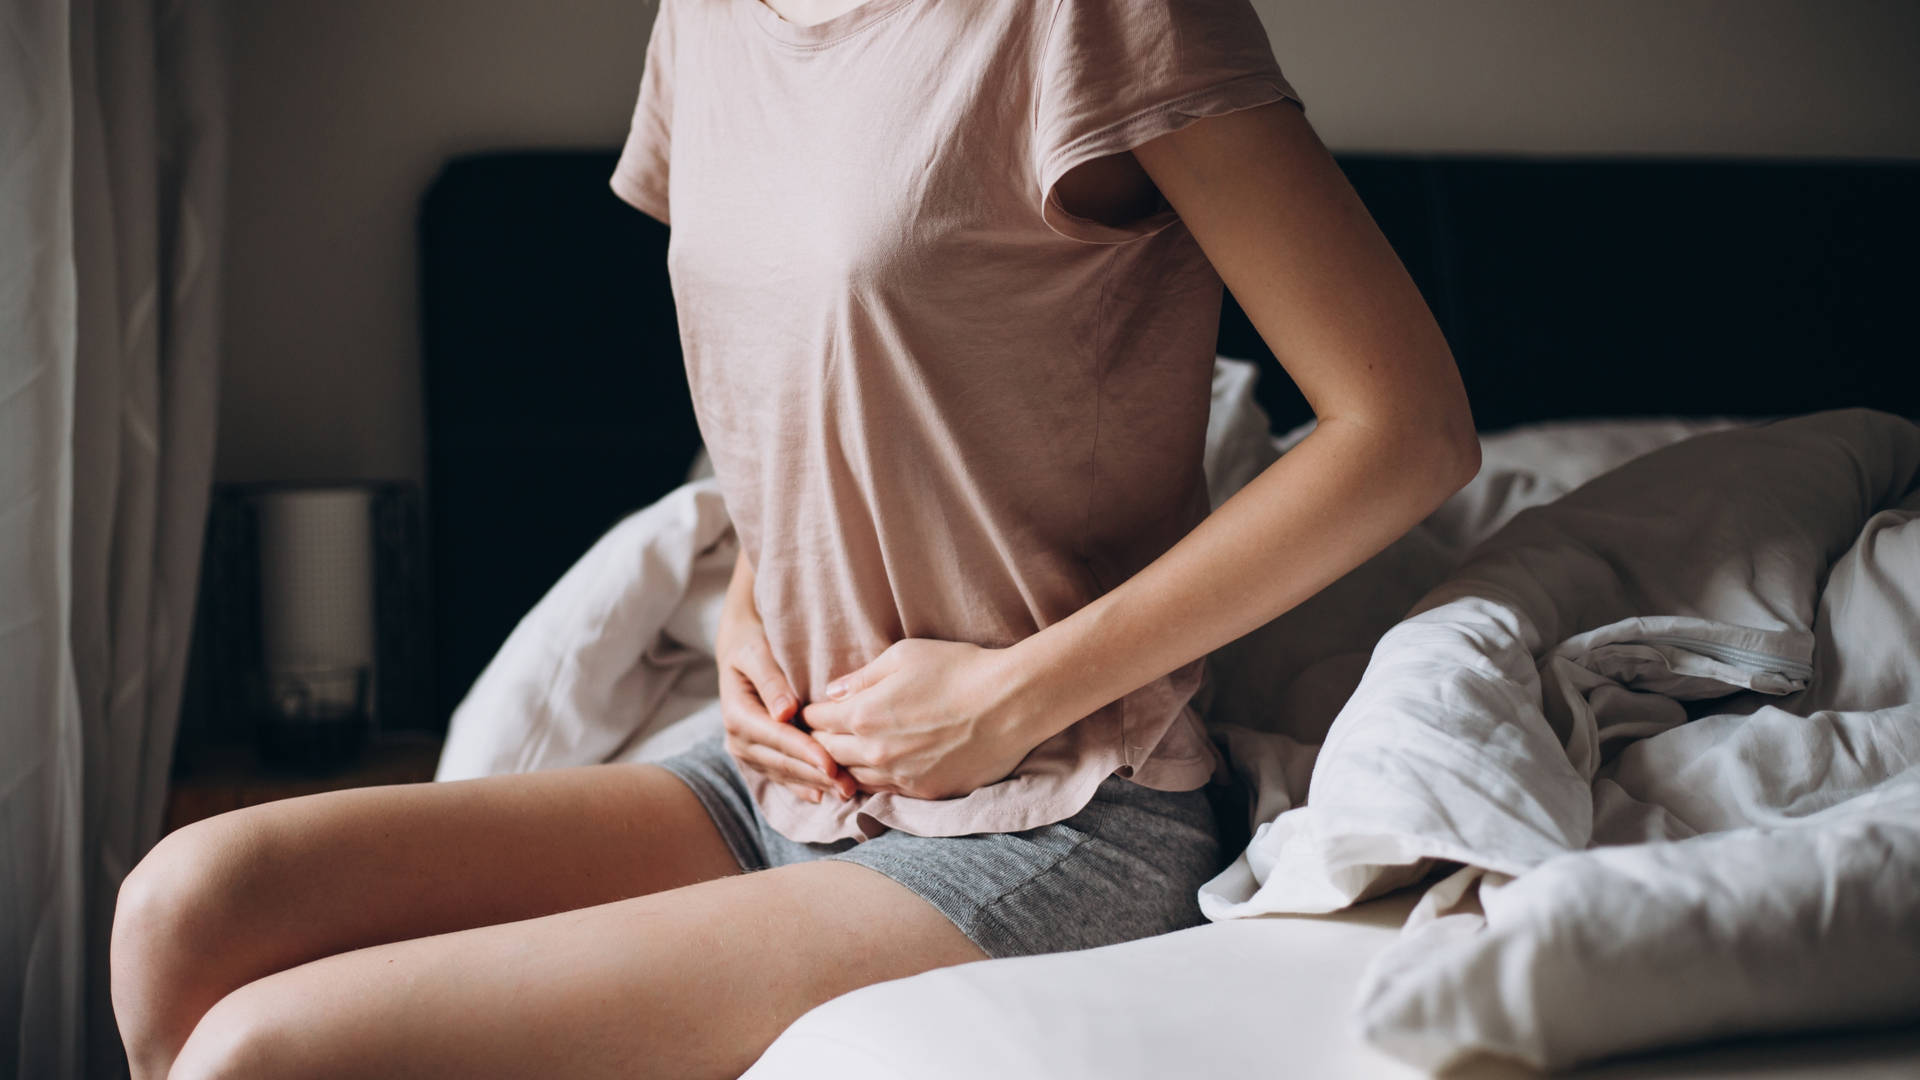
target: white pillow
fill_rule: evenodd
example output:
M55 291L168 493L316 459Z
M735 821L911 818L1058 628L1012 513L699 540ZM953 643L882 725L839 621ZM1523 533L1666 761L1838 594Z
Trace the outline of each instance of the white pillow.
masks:
M687 484L623 520L598 541L521 620L454 711L435 777L440 780L662 756L693 736L676 722L698 714L718 693L712 645L719 604L737 554L737 543L717 485L709 478ZM649 745L646 738L673 725L680 739Z

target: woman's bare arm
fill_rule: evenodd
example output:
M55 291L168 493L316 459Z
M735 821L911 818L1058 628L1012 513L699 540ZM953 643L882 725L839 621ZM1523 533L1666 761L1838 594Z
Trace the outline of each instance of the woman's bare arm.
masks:
M1044 704L1035 720L1041 731L1064 724L1256 628L1318 592L1402 535L1478 472L1479 447L1463 386L1449 348L1421 295L1360 200L1297 107L1283 102L1200 121L1139 147L1133 154L1178 213L1319 418L1315 430L1143 571L1077 612L1015 646L1026 697Z

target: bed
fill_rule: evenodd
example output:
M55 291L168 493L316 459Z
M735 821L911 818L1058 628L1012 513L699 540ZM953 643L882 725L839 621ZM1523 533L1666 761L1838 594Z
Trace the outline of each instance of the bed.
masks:
M1587 859L1595 820L1613 852L1700 852L1745 867L1752 855L1680 844L1817 835L1627 812L1653 803L1652 789L1620 778L1623 744L1730 755L1770 752L1721 740L1703 749L1683 740L1712 730L1799 737L1792 726L1754 721L1813 675L1740 661L1755 604L1782 618L1773 649L1836 656L1812 630L1842 623L1814 607L1832 581L1905 605L1920 354L1908 310L1920 169L1907 164L1342 156L1342 164L1434 308L1458 356L1484 437L1486 466L1419 531L1310 603L1318 607L1263 628L1215 657L1208 719L1244 776L1244 856L1216 880L1208 926L1120 947L965 966L846 994L795 1023L748 1075L1008 1077L1525 1075L1527 1066L1585 1066L1582 1076L1920 1075L1920 881L1903 826L1920 821L1887 783L1911 760L1909 698L1873 704L1878 764L1843 794L1873 797L1867 868L1808 879L1825 897L1865 897L1837 920L1831 908L1742 937L1689 930L1684 920L1720 912L1697 891L1680 899L1670 966L1569 993L1623 950L1549 951L1512 934L1511 914L1567 907L1587 874L1646 872ZM499 153L449 163L422 206L431 523L441 711L451 719L440 778L666 755L715 723L709 640L732 538L690 417L663 264L665 230L605 192L611 152ZM1458 696L1517 701L1531 679L1539 720L1497 725L1534 733L1485 765L1528 796L1500 803L1502 813L1435 826L1417 800L1337 789L1316 778L1393 766L1396 745L1461 749L1417 724L1370 748L1380 702L1404 702L1409 682L1390 677L1469 640L1512 639L1507 652L1472 652ZM1311 418L1230 298L1222 316L1208 482L1219 499L1302 436ZM1622 595L1665 597L1692 620L1624 633L1567 598L1585 597L1588 579L1526 593L1529 559L1559 535L1614 520L1582 540ZM1665 522L1744 551L1790 496L1827 527L1739 585L1713 579L1646 542ZM1878 664L1914 657L1915 623L1884 613L1871 637ZM540 666L562 652L604 674L557 696ZM1372 816L1341 861L1304 842ZM1779 945L1799 988L1742 964ZM1586 1017L1510 1008L1515 1000L1590 1002ZM1580 806L1601 781L1648 797ZM1903 674L1883 675L1873 692L1907 698ZM1744 462L1692 499L1716 463ZM1399 709L1403 718L1443 712L1444 701Z

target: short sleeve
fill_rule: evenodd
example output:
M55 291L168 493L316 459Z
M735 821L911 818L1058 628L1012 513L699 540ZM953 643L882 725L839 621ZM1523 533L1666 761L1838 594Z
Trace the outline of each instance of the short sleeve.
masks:
M650 33L639 89L630 129L609 184L622 200L664 223L669 221L668 187L673 87L673 0L662 0Z
M1122 225L1109 225L1072 214L1058 201L1057 181L1077 165L1135 147L1198 120L1280 100L1303 104L1280 70L1263 25L1248 0L1058 0L1040 44L1035 79L1032 158L1041 216L1056 233L1095 243L1117 243L1158 232L1178 218L1168 205Z

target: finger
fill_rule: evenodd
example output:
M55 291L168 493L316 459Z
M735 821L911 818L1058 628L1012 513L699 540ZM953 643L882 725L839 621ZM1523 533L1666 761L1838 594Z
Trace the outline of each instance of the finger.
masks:
M862 737L833 732L815 732L812 736L826 752L849 773L856 766L872 768L877 766L872 749Z
M749 746L761 745L804 768L809 777L808 783L828 790L838 786L837 764L833 773L827 772L822 763L832 763L832 757L792 726L773 721L748 690L739 688L729 692L722 687L722 716L727 748L739 758ZM802 741L796 746L788 740L797 735Z
M737 650L732 662L745 675L773 721L787 723L799 705L798 698L763 640L757 640Z
M818 733L814 736L842 766L842 771L856 790L902 792L893 782L893 777L874 762L873 748L860 737L828 732Z
M729 734L744 744L761 743L796 761L810 766L820 774L820 780L808 779L825 791L837 793L843 800L857 796L857 786L832 757L807 734L791 724L774 720L763 707L745 673L730 664L722 683L723 714Z
M896 786L891 775L880 770L863 766L848 767L848 773L858 782L861 789L876 792L902 793L902 789Z
M746 674L729 666L721 687L723 713L729 731L754 741L769 743L809 763L831 777L837 772L837 764L802 731L791 723L779 721L767 710Z
M752 740L766 743L793 757L809 763L830 779L838 779L842 774L838 761L812 735L790 724L775 722L763 712L749 718L751 722L745 725L745 732Z
M819 795L834 790L835 785L806 762L792 757L761 743L746 742L739 746L734 755L740 762L791 788L802 789L814 795ZM816 797L808 801L819 801Z
M850 734L852 707L851 703L815 700L809 702L800 709L798 717L812 733L835 732L844 735Z
M767 729L777 730L777 726L763 720L732 733L733 740L742 755L752 752L775 758L785 763L784 770L803 778L808 783L824 789L833 786L833 780L814 762L805 757L794 754L761 736Z
M743 725L740 733L745 741L762 743L789 757L811 766L823 778L825 789L839 793L841 798L852 799L857 793L857 786L826 748L810 735L791 725L774 722L764 714L749 711L748 722Z
M827 683L822 693L827 700L838 701L868 687L879 678L883 672L882 659L888 654L884 653L857 669Z
M737 650L732 665L765 708L748 710L769 725L755 737L772 744L788 754L811 763L829 779L829 790L837 790L843 798L852 799L857 793L857 786L843 772L835 760L792 723L799 715L798 701L764 641L760 641Z

